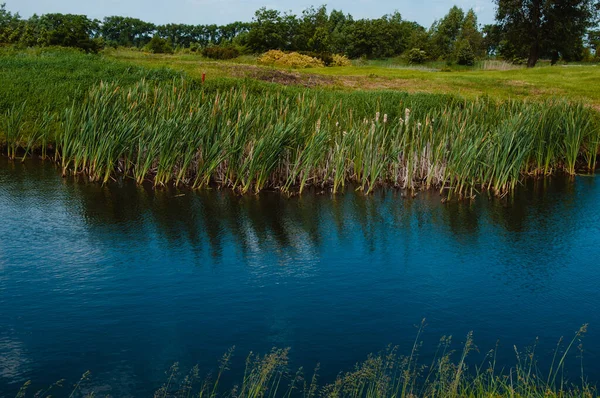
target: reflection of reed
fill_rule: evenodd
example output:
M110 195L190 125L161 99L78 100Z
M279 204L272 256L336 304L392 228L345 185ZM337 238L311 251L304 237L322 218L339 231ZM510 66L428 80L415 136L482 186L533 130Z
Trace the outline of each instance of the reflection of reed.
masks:
M121 230L140 240L147 239L148 231L153 231L173 245L185 242L198 250L207 250L213 258L222 257L225 240L230 239L242 256L253 250L299 250L308 246L315 250L322 246L324 239L336 239L341 242L347 240L353 232L359 232L366 249L372 252L386 245L394 245L398 235L406 238L434 225L441 232L446 231L457 240L467 236L477 237L484 221L510 232L520 232L534 227L542 234L551 227L550 215L561 211L560 207L567 203L573 191L573 183L554 179L553 182L540 180L521 190L510 200L484 199L440 204L438 196L426 192L416 199L404 199L398 191L382 191L370 196L351 192L342 195L322 196L309 193L290 198L274 193L264 193L252 196L238 196L228 191L200 191L152 190L129 183L100 185L72 183L71 187L77 195L85 220L91 225L104 225L117 224ZM550 200L558 194L561 200Z
M562 234L569 234L578 220L568 216L571 207L590 196L579 194L578 185L594 183L592 178L575 183L568 178L559 178L532 180L509 198L440 203L438 195L426 191L414 199L404 198L399 190L382 190L369 196L349 190L343 195L318 195L311 192L289 198L276 193L238 196L227 190L182 191L171 189L155 190L126 180L103 185L70 180L61 180L53 166L32 161L21 164L3 161L0 176L3 183L2 195L15 203L31 202L32 198L43 198L45 202L57 200L72 214L79 214L92 236L115 225L133 244L159 238L173 246L185 244L199 252L205 252L215 259L222 258L224 250L235 250L242 258L251 252L267 251L281 254L286 251L318 254L323 245L334 239L337 245L354 245L358 235L365 250L372 252L383 248L408 247L422 232L433 228L459 242L466 238L477 239L483 232L489 234L492 227L508 233L497 234L507 245L526 244L528 238L523 232L535 230L536 234L555 236L557 221L561 223Z

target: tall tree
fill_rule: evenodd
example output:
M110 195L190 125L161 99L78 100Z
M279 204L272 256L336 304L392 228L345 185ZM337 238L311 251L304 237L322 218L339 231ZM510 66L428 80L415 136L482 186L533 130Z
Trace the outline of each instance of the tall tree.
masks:
M485 55L485 52L483 44L483 35L479 30L477 21L477 17L473 9L470 9L467 13L463 22L459 36L459 40L468 42L469 45L477 56L481 56Z
M80 48L88 52L97 52L99 49L99 44L92 39L99 33L99 21L89 19L83 15L53 13L42 15L36 22L41 28L38 40L38 44L44 46L59 46Z
M457 6L453 6L449 11L447 15L440 20L435 22L430 30L431 32L433 57L442 58L447 59L455 52L458 39L465 20L465 15L463 10Z
M582 48L582 41L584 35L593 22L597 12L596 2L592 0L493 0L498 4L496 18L503 32L505 43L504 52L517 56L527 58L527 67L534 67L542 56L551 56L555 62L559 55L567 57L572 56L573 49Z
M107 42L113 45L130 46L142 46L149 42L153 35L156 28L154 24L145 22L135 18L116 16L110 16L104 18L101 29L102 35Z
M255 52L262 52L273 49L285 49L288 39L286 33L287 28L284 24L284 19L279 11L263 7L256 11L254 19L247 37L247 43L249 48Z

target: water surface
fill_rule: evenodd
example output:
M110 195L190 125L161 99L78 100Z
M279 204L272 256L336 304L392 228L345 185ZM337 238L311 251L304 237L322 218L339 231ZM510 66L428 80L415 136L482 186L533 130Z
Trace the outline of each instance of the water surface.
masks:
M169 190L155 191L119 181L105 186L61 178L54 166L33 161L15 165L0 157L0 396L13 396L24 381L32 379L38 388L64 378L73 384L86 369L92 372L91 386L102 393L117 396L149 396L166 380L165 371L177 360L184 369L198 363L202 374L214 370L223 352L236 345L236 362L230 373L232 377L243 368L244 357L251 351L266 353L273 347L291 347L291 366L311 369L320 362L322 381L331 381L340 370L350 370L355 362L393 342L407 354L417 333L414 325L427 318L421 355L426 363L441 335L453 335L457 348L471 330L481 354L500 343L499 362L514 365L513 344L522 350L540 336L539 353L543 368L560 336L571 336L584 323L590 324L584 343L584 366L591 381L600 381L600 297L598 263L600 252L600 183L595 177L532 181L511 201L492 200L482 197L472 202L442 204L436 193L423 193L411 200L396 191L380 191L369 197L351 191L337 196L310 194L289 198L273 193L242 197L216 190L197 192ZM568 365L573 378L578 377L577 357Z

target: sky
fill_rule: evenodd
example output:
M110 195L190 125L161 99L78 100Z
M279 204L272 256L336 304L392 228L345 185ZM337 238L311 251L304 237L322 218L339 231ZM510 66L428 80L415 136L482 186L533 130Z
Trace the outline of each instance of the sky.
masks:
M116 15L133 17L158 24L175 23L198 24L225 24L236 21L251 21L255 11L263 6L283 11L291 11L297 15L311 5L318 6L326 4L329 10L338 9L351 14L356 18L373 18L399 11L405 20L415 21L428 28L435 20L444 16L452 6L456 5L466 10L472 8L476 11L480 23L484 24L494 22L494 5L492 0L332 0L178 0L161 1L157 0L1 0L6 2L6 8L13 13L18 12L22 17L29 18L33 13L41 14L55 12L61 13L84 14L91 18L101 19L106 16Z

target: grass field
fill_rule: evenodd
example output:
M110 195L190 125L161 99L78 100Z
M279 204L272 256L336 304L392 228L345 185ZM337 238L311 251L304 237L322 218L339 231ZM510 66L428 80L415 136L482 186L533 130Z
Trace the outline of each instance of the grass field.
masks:
M411 93L415 92L459 95L469 98L488 96L498 99L545 99L559 97L583 102L600 109L600 92L597 88L597 83L600 79L600 65L572 65L542 66L533 69L519 68L504 70L484 69L482 62L473 68L455 67L449 72L441 72L446 66L439 63L412 67L391 61L368 61L361 65L346 67L316 68L300 70L279 69L291 75L287 83L284 75L278 76L268 72L273 68L257 66L253 57L243 57L233 62L212 61L195 54L167 55L156 55L128 50L110 50L105 53L106 57L153 68L164 67L186 72L190 76L199 78L205 72L208 79L219 77L252 77L268 81L271 76L273 81L293 84L316 85L350 90L357 89L368 89L372 90L385 89L405 91ZM302 78L293 78L299 74Z

